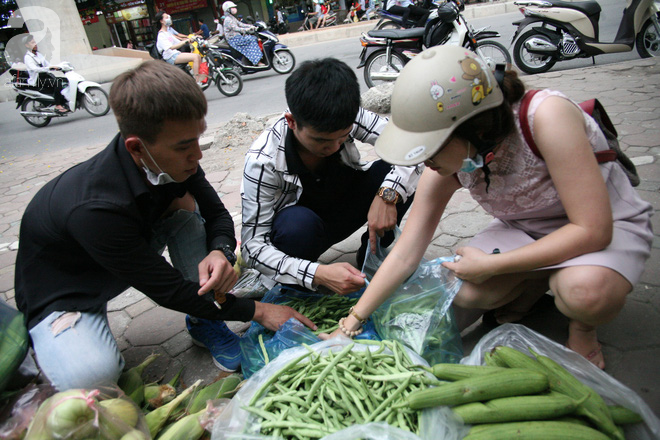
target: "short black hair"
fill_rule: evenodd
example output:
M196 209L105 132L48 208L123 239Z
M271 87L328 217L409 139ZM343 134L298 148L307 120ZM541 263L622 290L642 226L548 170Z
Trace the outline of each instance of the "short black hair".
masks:
M204 23L204 20L200 18L197 20L201 23Z
M314 129L321 132L329 133L344 129L352 125L359 111L360 103L360 90L356 75L350 67L340 60L333 58L320 59L305 61L287 78L285 86L285 94L289 110L299 126L309 125Z

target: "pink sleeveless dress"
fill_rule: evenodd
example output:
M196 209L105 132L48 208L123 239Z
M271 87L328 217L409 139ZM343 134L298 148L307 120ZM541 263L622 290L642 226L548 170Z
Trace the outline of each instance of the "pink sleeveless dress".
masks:
M468 244L490 254L496 249L506 252L529 244L563 226L569 221L544 161L535 155L524 140L518 118L519 102L513 106L517 130L501 144L490 164L490 185L487 193L483 172L466 173L458 171L457 176L461 184L484 209L495 218L486 228L475 236ZM608 267L618 272L633 285L639 280L650 253L653 237L650 219L653 212L652 206L638 195L619 164L614 161L599 165L609 193L614 222L613 237L609 246L601 251L581 255L558 264L537 269L541 270L584 265L594 265ZM588 137L595 152L608 149L607 143L596 122L584 112ZM537 107L550 96L568 97L556 91L544 90L535 95L530 102L528 116L533 135L533 120Z

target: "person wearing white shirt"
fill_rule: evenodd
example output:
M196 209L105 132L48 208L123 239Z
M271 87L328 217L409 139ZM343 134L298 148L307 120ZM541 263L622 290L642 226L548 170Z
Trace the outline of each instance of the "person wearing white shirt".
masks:
M53 76L50 72L56 70L61 70L61 68L56 66L52 66L44 56L38 50L36 41L32 35L28 34L23 40L27 50L23 60L29 74L28 85L38 88L40 92L53 96L56 104L55 110L61 113L69 112L66 98L62 92L67 85L66 79Z
M199 54L193 53L183 53L180 49L190 41L187 39L179 40L176 31L171 28L172 22L170 15L161 10L156 15L156 20L161 26L157 38L157 49L162 55L163 60L171 64L183 64L193 62L193 74L197 83L201 86L204 75L199 75L199 69L201 62L201 58Z

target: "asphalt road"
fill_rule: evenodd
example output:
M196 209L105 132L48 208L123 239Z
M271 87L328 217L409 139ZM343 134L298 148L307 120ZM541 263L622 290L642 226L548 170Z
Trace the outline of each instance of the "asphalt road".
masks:
M115 135L117 128L113 112L103 117L94 118L83 110L77 111L73 115L53 120L46 128L36 128L27 124L19 114L13 102L2 102L0 106L0 155L6 158L74 147L105 144ZM207 124L212 127L228 120L237 112L244 112L258 116L276 113L285 109L284 86L287 75L280 75L273 71L244 76L244 88L238 96L227 98L213 86L205 92L209 105ZM359 59L360 47L357 37L292 48L298 65L305 60L326 56L338 58L356 69ZM618 28L623 6L621 0L599 0L603 10L600 21L602 41L612 41ZM512 50L509 44L515 28L510 24L523 16L517 12L469 21L476 28L487 26L503 35L499 40ZM639 56L634 50L625 54L604 55L596 58L597 65L635 59ZM552 70L557 71L592 65L592 59L581 59L557 64ZM355 70L363 91L367 90L363 77L363 69ZM103 84L104 89L109 90L111 84Z

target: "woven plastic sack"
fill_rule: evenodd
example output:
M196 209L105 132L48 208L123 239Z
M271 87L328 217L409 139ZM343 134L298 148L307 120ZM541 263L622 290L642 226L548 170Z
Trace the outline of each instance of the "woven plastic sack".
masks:
M476 365L484 365L483 354L497 346L504 345L518 350L524 353L529 353L530 348L539 354L549 357L559 363L579 380L594 389L610 405L620 405L634 411L643 417L644 423L624 426L626 440L651 440L660 438L660 421L650 408L636 393L578 354L520 324L504 324L483 336L474 348L471 354L461 360L461 364Z
M430 260L422 259L418 268L372 315L377 333L383 340L395 340L401 342L423 358L431 365L438 363L458 363L463 355L462 343L451 305L462 284L453 272L440 265L446 261L453 261L453 257ZM376 253L367 253L362 271L367 275L367 281L371 280L393 246L382 248L378 240ZM398 228L395 232L396 239L400 234Z
M248 329L239 341L242 357L241 367L244 377L248 378L258 371L267 363L266 355L271 362L284 350L304 344L310 345L322 340L307 327L294 318L290 318L277 332L270 331L253 321ZM323 294L301 292L291 288L279 285L272 288L263 298L261 302L277 304L283 304L294 298L300 296L316 298L321 298ZM364 339L379 340L372 321L368 320L364 327L364 332L355 339ZM356 298L362 295L362 290L346 296L350 298Z
M308 352L307 347L296 347L284 351L272 362L267 365L247 380L215 422L212 433L212 440L274 440L276 438L259 434L260 426L253 422L254 417L243 408L247 406L254 394L275 374L293 360ZM455 418L448 407L437 407L424 410L420 418L420 436L382 423L373 423L362 425L355 425L325 436L321 440L444 440L458 440L464 437L468 428ZM329 350L336 352L340 351L353 341L346 338L336 338L316 343L309 347L316 352L325 353ZM427 361L406 348L408 355L415 364L428 366ZM355 344L354 350L376 349L374 345Z

